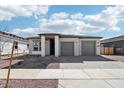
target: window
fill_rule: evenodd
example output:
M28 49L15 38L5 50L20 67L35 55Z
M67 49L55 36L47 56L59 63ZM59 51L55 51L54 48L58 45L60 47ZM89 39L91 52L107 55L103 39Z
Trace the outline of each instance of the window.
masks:
M34 47L34 51L38 51L38 47Z
M15 45L15 49L18 49L18 42L16 42Z
M39 44L38 45L39 42L38 41L34 41L34 46L38 46Z
M33 50L36 51L41 51L41 41L39 40L34 40L33 43Z

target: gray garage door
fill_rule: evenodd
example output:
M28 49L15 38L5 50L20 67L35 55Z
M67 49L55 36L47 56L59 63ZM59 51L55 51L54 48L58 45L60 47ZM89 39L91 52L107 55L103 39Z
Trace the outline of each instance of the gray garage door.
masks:
M74 42L61 42L61 55L64 56L73 56L74 54Z
M95 46L95 41L82 41L82 55L85 56L92 56L96 54L95 49L96 51Z

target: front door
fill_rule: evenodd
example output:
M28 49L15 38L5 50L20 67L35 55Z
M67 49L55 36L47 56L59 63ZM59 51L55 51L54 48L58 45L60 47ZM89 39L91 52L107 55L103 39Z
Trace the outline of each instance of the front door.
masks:
M54 39L50 39L50 55L54 55L55 53L55 43Z

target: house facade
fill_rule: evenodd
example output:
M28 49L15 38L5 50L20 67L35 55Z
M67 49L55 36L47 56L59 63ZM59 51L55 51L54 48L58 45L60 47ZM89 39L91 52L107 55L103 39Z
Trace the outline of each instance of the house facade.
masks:
M70 35L59 34L53 33L42 33L41 35L40 33L38 37L32 37L28 38L29 42L29 53L33 55L41 55L42 57L50 55L53 55L57 57L62 56L91 56L100 55L100 41L101 37L89 36Z

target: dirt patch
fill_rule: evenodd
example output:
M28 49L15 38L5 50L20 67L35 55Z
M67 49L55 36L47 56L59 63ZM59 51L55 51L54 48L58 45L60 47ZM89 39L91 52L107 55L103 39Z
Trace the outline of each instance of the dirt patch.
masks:
M102 55L103 57L108 58L112 60L124 62L124 56L114 55Z
M10 80L9 84L9 88L57 88L58 86L58 80L33 80L35 79L31 80L28 80L24 79L26 80ZM0 88L4 88L5 84L6 81L4 80L0 80Z
M56 69L60 68L60 63L50 63L47 67L47 69Z
M1 69L9 66L10 60L1 60L0 63L0 67ZM19 63L21 60L13 60L12 63L12 65Z

